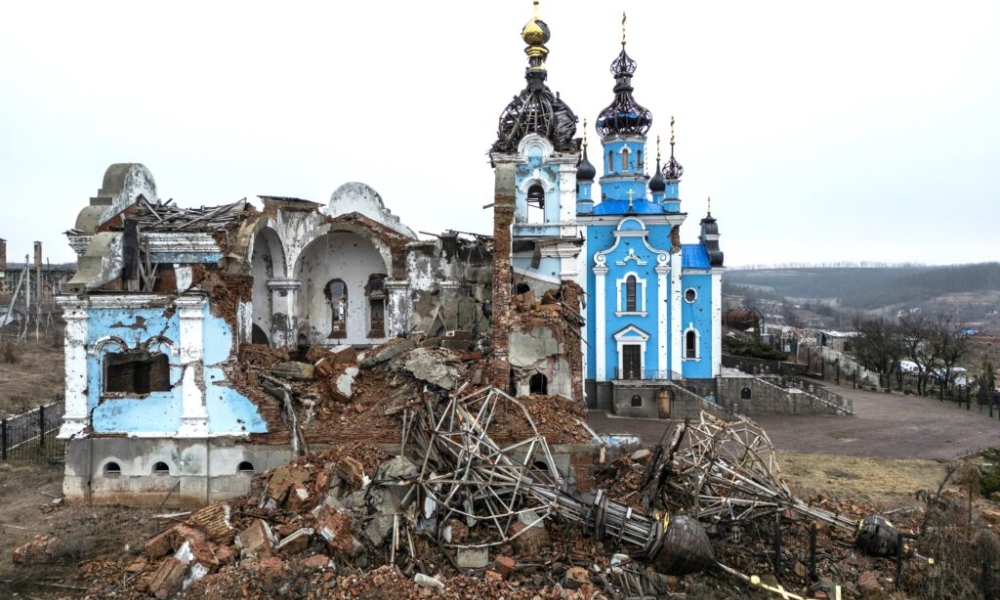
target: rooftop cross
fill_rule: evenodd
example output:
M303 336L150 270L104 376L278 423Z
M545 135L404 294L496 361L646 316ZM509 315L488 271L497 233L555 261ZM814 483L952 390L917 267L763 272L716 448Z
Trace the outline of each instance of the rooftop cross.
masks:
M629 200L629 210L632 210L633 208L634 192L635 194L634 189L630 188L627 193Z

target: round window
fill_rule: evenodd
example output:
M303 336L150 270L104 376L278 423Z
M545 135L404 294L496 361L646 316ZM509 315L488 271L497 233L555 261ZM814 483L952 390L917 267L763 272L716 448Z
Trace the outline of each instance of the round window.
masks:
M693 303L697 298L697 291L693 288L688 288L685 292L685 300L690 303Z

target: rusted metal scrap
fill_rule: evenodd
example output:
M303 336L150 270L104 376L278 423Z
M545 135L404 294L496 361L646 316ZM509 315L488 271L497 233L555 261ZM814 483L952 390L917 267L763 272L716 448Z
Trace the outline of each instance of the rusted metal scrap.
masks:
M481 532L478 541L450 546L460 548L482 548L510 542L547 518L555 517L579 524L597 536L631 549L631 557L654 562L662 573L679 574L702 570L715 563L714 553L704 529L695 519L682 515L672 518L647 515L612 500L601 491L593 494L579 492L569 485L558 469L547 443L521 402L494 388L485 388L467 395L451 398L437 404L430 402L406 421L406 447L423 461L413 488L401 504L407 505L421 497L424 514L442 524L456 518L472 526L486 523L488 533ZM509 419L512 414L525 420L533 433L505 446L498 444L490 434L502 416ZM518 522L528 526L513 527Z
M643 486L647 493L647 502L673 512L686 512L705 524L723 526L749 522L773 516L781 511L790 510L805 517L819 520L855 536L855 545L872 556L895 556L897 531L888 521L880 517L868 517L859 524L842 516L807 504L793 495L783 480L771 441L762 427L747 419L727 423L702 411L698 422L688 422L676 428L667 449L661 446L656 449Z

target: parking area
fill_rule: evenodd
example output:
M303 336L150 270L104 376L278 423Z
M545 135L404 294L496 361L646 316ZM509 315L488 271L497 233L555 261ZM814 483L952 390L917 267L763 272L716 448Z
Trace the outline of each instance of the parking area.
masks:
M764 427L778 451L886 458L911 458L949 460L975 453L992 446L1000 446L1000 420L995 412L991 420L985 406L982 413L974 402L970 411L950 401L941 402L937 399L862 391L843 386L829 385L831 390L854 400L855 416L753 416L751 407L751 418ZM670 423L664 420L630 419L614 417L598 411L591 411L588 419L591 427L600 433L632 433L640 435L646 444L656 444Z

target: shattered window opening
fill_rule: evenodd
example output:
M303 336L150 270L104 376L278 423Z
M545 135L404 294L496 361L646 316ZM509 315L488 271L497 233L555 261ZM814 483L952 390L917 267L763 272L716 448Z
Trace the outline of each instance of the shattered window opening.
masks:
M548 379L544 374L536 373L529 378L529 393L533 394L548 395Z
M105 384L104 389L105 393L147 394L153 392L167 391L171 390L169 362L167 355L159 352L137 351L139 352L110 353L105 356Z
M385 337L385 286L384 275L371 274L366 290L368 298L369 310L369 329L367 337L372 338L381 338Z
M325 294L330 305L331 309L331 330L328 336L330 338L347 338L347 316L348 300L346 283L340 279L333 279L325 286Z

